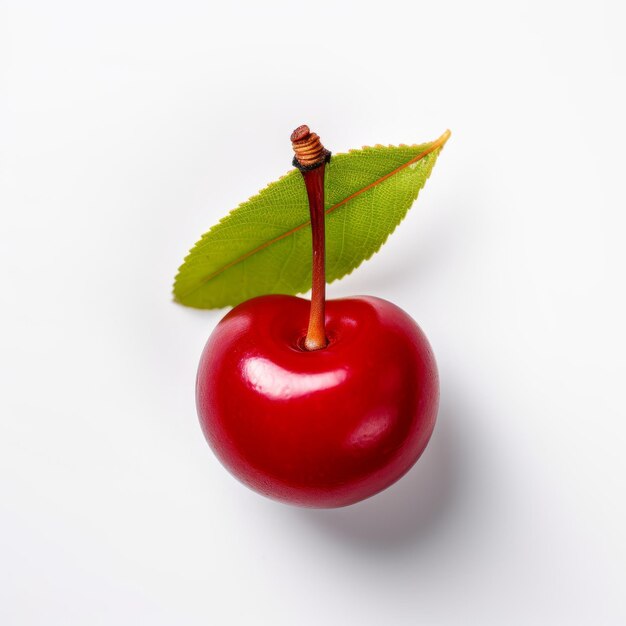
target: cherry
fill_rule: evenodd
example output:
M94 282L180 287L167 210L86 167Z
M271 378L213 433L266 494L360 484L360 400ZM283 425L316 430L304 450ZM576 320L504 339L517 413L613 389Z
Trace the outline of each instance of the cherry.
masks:
M406 473L424 450L434 427L438 401L438 383L435 362L425 335L404 311L388 301L368 296L326 302L326 326L329 344L323 349L308 352L304 347L310 302L293 296L268 295L244 302L227 314L216 327L202 354L197 379L197 405L201 424L207 440L223 464L246 485L267 496L300 505L315 507L335 507L351 504L381 491Z
M209 339L201 357L196 386L197 411L206 438L220 460L239 480L266 496L303 506L334 507L351 504L383 490L409 470L424 450L433 431L438 405L438 378L434 358L426 337L410 316L389 301L367 296L325 302L324 168L330 157L317 136L301 125L291 136L295 155L294 164L301 170L309 199L313 247L311 302L289 295L260 296L237 306L221 320Z

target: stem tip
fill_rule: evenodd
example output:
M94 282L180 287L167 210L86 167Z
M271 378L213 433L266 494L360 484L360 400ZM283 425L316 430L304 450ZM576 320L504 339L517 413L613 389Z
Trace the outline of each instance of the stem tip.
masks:
M295 155L294 164L303 171L313 169L328 161L330 157L330 152L324 148L317 133L311 133L308 125L301 125L292 132L291 137L291 142Z
M293 131L290 138L291 142L295 142L300 141L306 138L310 134L310 130L307 125L303 124L297 128Z

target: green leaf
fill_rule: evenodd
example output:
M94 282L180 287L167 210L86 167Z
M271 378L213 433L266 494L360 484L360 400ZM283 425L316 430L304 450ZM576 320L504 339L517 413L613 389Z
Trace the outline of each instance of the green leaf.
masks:
M173 299L184 305L200 308L215 308L237 304L255 296L272 293L295 294L309 291L311 284L311 236L307 195L301 173L295 169L236 208L203 236L186 257L175 279ZM331 282L348 274L377 251L405 216L430 174L438 156L450 133L446 131L438 140L420 145L376 146L334 155L326 168L325 183L326 231L326 281Z

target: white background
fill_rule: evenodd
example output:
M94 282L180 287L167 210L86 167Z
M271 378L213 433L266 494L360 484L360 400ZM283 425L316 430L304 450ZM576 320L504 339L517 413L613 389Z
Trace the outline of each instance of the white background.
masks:
M625 385L626 57L624 3L617 1L445 2L279 2L0 0L0 273L0 622L4 625L247 625L621 625L626 622ZM300 510L269 501L245 489L223 470L204 441L194 411L194 377L200 350L223 311L191 311L170 302L170 283L189 246L219 217L290 168L289 132L302 121L311 125L335 153L365 144L427 142L449 127L454 132L416 206L380 254L346 279L329 287L330 297L369 292L396 302L416 318L431 340L441 371L441 409L434 439L413 471L387 492L351 508L329 511Z

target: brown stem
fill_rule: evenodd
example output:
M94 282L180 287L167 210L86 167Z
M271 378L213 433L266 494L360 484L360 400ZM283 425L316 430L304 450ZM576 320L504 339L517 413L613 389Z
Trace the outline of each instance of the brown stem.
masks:
M328 343L325 331L325 229L324 184L325 163L330 159L330 153L323 146L315 133L310 133L309 128L304 125L299 127L292 133L291 140L295 154L294 165L299 168L303 176L308 196L311 220L313 257L312 262L312 282L311 305L308 329L303 346L308 350L318 350L326 347Z

